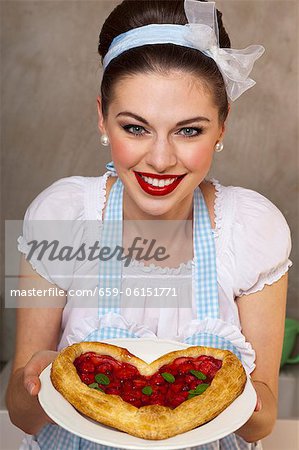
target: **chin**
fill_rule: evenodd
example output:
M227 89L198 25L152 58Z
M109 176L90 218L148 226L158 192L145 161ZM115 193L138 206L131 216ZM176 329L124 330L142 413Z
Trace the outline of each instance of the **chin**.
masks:
M143 197L138 203L139 208L145 213L156 217L160 216L164 216L174 212L179 202L178 197L172 196L172 198L161 197L157 197L149 198L146 201Z
M158 206L156 208L153 204L151 208L149 205L148 209L144 203L142 205L138 205L140 209L141 210L146 214L157 217L162 216L170 212L171 210L171 208L166 208L164 207L162 208Z

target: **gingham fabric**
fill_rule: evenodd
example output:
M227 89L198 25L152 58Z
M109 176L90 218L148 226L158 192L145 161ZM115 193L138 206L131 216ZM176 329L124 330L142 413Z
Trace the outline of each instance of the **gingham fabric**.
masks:
M192 277L195 281L195 293L197 312L197 319L201 320L207 317L216 318L220 317L219 311L217 279L216 262L216 253L213 233L211 228L209 214L201 190L197 187L194 194L194 207L193 242L193 249L195 264L192 268Z
M74 435L55 425L47 425L42 430L37 437L37 441L32 442L32 446L29 450L110 450L122 450L119 448L106 446L94 443ZM224 438L208 444L190 448L185 446L184 450L263 450L260 440L259 442L250 444L245 442L242 438L234 434L230 434ZM154 441L151 450L155 450ZM24 450L21 447L20 450Z
M115 184L114 184L108 199L108 204L106 208L101 238L101 248L106 247L113 249L118 245L122 246L122 222L123 186L119 178ZM107 288L117 288L119 293L121 289L122 262L117 260L116 255L107 261L99 260L99 286L102 287L105 293ZM99 305L98 309L99 317L110 311L120 312L120 296L99 296Z
M208 317L218 319L219 315L215 244L207 208L201 190L197 188L194 194L193 206L194 210L193 237L193 247L195 263L192 276L195 282L197 318L201 319ZM47 425L34 438L41 450L118 450L117 448L96 444L74 435L56 425ZM101 247L121 245L122 241L122 215L123 185L119 177L111 189L106 209L101 242ZM212 443L191 448L195 450L262 450L261 443L248 443L234 433ZM121 286L121 273L122 265L113 259L105 262L100 260L99 274L99 285L103 288ZM185 342L191 345L201 345L227 349L232 351L241 359L242 355L232 343L221 337L206 333L199 333L188 337ZM86 342L92 340L99 341L114 338L138 338L138 336L125 329L117 328L113 326L94 330L85 337ZM99 296L99 306L98 310L99 318L110 311L120 314L120 296ZM112 162L105 166L110 170L115 170ZM154 441L151 449L155 450Z
M184 342L191 345L200 345L212 347L217 348L226 349L231 351L236 354L237 357L241 360L242 360L242 356L240 352L231 342L224 338L213 334L205 333L200 333L198 334L194 334L187 338L186 338Z

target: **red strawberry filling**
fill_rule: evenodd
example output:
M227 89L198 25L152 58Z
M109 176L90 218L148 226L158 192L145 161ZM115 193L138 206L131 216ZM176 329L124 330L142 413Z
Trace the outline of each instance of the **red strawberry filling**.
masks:
M186 400L202 394L210 385L216 373L222 367L222 361L209 356L202 355L196 358L190 357L180 357L175 359L172 363L162 366L156 373L151 376L144 376L140 374L136 367L128 363L122 363L107 355L100 355L93 352L87 352L76 358L74 362L78 374L81 380L91 388L98 390L107 394L119 395L125 401L137 407L155 404L166 406L172 408L176 407Z

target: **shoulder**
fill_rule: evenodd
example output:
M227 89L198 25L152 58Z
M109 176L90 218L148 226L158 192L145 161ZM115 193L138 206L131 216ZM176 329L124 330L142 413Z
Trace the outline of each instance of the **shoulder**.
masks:
M218 180L211 178L203 181L200 185L209 213L212 227L217 229L218 233L223 234L235 224L236 217L238 220L237 225L243 224L248 226L257 225L262 226L263 221L265 225L274 218L278 221L285 222L285 219L279 209L268 199L258 192L242 187L222 185Z
M90 217L90 211L95 211L98 207L99 214L103 201L103 195L101 195L106 183L105 175L97 177L71 176L57 180L38 194L30 204L26 211L24 220L45 220L58 219L62 220L79 219L93 219Z
M280 210L273 202L263 195L256 191L241 187L230 186L226 188L231 195L231 200L234 204L233 219L235 227L242 228L244 232L248 232L252 231L251 236L256 235L267 237L268 240L283 233L289 236L290 232L286 219Z
M227 237L226 254L230 259L234 276L234 290L236 296L252 293L262 289L265 284L271 284L276 281L287 271L291 264L289 257L291 250L291 236L288 224L280 209L270 200L258 192L243 187L227 186L222 188L222 212L225 222L225 232Z
M278 207L270 200L258 192L247 188L236 186L224 186L217 179L206 180L204 194L211 216L214 215L215 222L225 222L226 227L230 229L237 227L242 227L247 230L250 228L257 232L257 230L267 232L269 226L272 228L276 226L282 227L289 232L289 228L284 216Z

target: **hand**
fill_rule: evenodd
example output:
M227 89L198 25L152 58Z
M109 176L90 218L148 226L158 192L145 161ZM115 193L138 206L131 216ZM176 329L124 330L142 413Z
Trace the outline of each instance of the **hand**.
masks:
M254 412L259 412L262 408L262 402L260 397L258 393L257 394L257 402L255 407Z
M24 386L25 388L31 396L37 396L40 390L41 385L40 381L39 376L44 369L55 359L59 352L45 350L47 351L40 351L34 354L24 368Z
M255 408L253 413L251 416L246 423L242 425L239 429L235 431L235 433L246 441L246 440L250 439L249 434L251 434L253 429L254 429L255 425L260 419L260 415L254 414L254 413L258 413L262 408L262 402L261 397L255 385L255 381L253 379L253 385L255 389L257 397Z
M255 385L255 383L260 383L266 386L267 386L266 383L263 382L258 380L251 380L253 381L253 385L255 389L257 396L257 400L256 405L254 411L255 412L259 412L262 408L262 402L261 397Z

